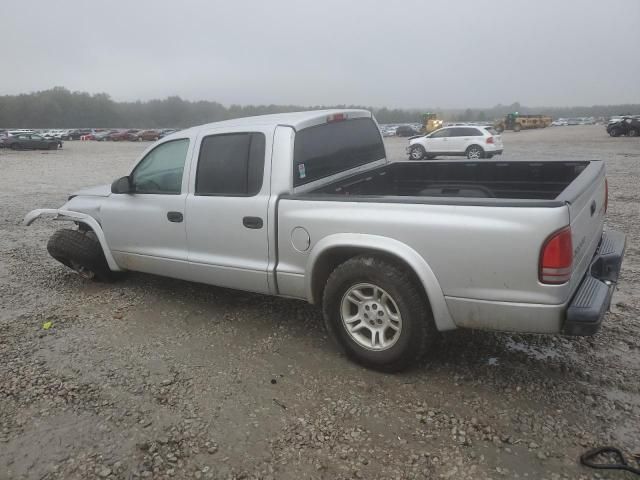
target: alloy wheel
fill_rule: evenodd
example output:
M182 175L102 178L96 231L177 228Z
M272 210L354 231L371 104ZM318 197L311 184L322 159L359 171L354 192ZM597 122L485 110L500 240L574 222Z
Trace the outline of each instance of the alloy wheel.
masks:
M396 302L385 290L371 283L359 283L348 289L341 300L340 313L344 328L353 341L363 348L374 351L381 351L389 349L397 342L402 330L402 318Z

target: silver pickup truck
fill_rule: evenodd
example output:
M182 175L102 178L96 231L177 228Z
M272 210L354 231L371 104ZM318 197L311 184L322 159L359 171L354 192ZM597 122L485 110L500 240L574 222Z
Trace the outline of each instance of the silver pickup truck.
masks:
M107 280L128 269L214 285L300 299L322 306L327 330L349 357L366 366L393 372L413 365L428 349L438 332L459 328L576 335L594 335L608 309L619 273L625 246L624 234L602 230L608 201L605 168L601 161L459 161L389 162L377 123L367 110L329 110L261 116L208 124L175 133L149 147L126 175L110 185L75 192L61 208L30 211L24 220L27 225L43 214L53 214L59 220L75 222L77 228L58 230L50 239L47 250L56 259L86 277Z

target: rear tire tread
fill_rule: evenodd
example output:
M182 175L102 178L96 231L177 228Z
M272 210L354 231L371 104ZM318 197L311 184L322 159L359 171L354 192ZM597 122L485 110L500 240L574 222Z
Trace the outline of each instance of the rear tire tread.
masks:
M386 372L396 372L405 370L419 363L438 336L427 299L410 274L402 267L391 261L372 255L362 255L351 259L340 265L329 275L323 294L323 315L326 329L329 335L350 359L368 368ZM374 359L370 353L355 345L343 328L339 310L340 302L345 289L359 280L372 281L388 291L399 305L403 318L403 328L408 328L408 339L404 350L392 353L393 357L388 359ZM387 356L393 349L375 353L378 355Z

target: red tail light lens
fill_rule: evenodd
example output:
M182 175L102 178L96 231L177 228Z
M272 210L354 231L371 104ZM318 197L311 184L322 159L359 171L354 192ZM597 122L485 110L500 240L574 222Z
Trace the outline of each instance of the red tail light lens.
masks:
M607 212L608 204L609 191L608 186L608 179L605 178L605 190L604 209L605 213Z
M341 113L336 113L338 114L329 115L327 118L327 123L329 123L347 120L347 114Z
M565 283L570 279L572 271L573 255L572 237L571 228L568 226L554 233L547 239L543 245L540 256L539 273L539 282L547 284L560 284Z
M486 143L489 144L493 144L494 142L494 137L491 136L486 139Z

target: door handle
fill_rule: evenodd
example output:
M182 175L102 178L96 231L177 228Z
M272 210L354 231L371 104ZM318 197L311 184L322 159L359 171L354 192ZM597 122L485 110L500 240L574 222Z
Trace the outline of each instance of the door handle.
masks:
M179 223L183 221L183 215L181 212L171 211L167 213L167 218L170 222Z
M258 217L254 217L248 216L243 218L243 224L246 228L255 229L261 229L263 226L263 222L262 218Z

